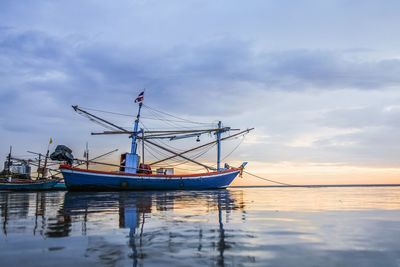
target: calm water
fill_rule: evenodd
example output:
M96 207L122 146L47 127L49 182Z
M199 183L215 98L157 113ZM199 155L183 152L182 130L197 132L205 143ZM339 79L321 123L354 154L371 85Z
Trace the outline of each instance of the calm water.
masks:
M189 266L395 266L400 267L400 187L350 187L346 188L235 188L227 190L194 192L133 192L89 193L54 192L30 193L14 193L0 192L1 225L0 236L0 266Z

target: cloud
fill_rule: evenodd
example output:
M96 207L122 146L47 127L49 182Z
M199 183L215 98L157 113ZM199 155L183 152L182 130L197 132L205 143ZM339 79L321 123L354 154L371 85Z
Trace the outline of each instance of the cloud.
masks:
M324 90L356 89L363 90L378 90L400 85L400 60L395 59L385 59L365 61L356 60L346 53L330 51L308 51L304 50L273 52L275 51L255 52L251 44L224 38L197 45L180 47L164 52L147 50L142 47L133 47L129 49L118 49L118 47L89 47L79 53L84 68L100 77L102 83L118 85L137 84L163 91L171 91L198 90L203 93L215 91L223 94L240 92L242 86L246 84L246 91L260 88L264 90L290 90L294 91L307 89Z
M345 108L339 108L331 110L321 113L320 117L315 121L323 125L328 125L336 127L345 128L387 127L394 128L391 130L397 130L398 127L400 127L400 110L398 105L390 105L374 104L372 102L370 106L357 107Z
M300 51L289 51L278 53L274 53L268 57L271 59L264 62L272 62L271 66L267 66L267 70L270 70L274 77L280 77L283 84L289 81L291 86L308 86L320 89L347 89L351 88L358 89L380 89L387 86L398 86L400 81L398 74L400 71L400 60L396 59L384 59L367 61L353 58L350 54L331 51L309 51L304 50Z
M374 89L378 90L399 85L400 60L395 58L364 61L353 58L348 52L311 50L269 51L255 51L253 44L230 38L218 38L199 44L178 46L171 49L158 51L138 45L129 47L123 47L116 44L99 43L82 40L83 45L76 46L76 39L62 39L37 31L17 32L3 29L0 33L0 47L2 54L3 75L7 80L14 79L26 84L35 82L45 84L59 81L63 84L68 83L75 86L96 87L97 91L108 91L112 87L114 93L132 93L131 87L146 87L162 93L176 94L186 90L198 91L219 94L240 93L241 87L246 84L246 91L256 89L271 90L302 90L306 89L327 90L352 89ZM84 88L89 91L94 89Z

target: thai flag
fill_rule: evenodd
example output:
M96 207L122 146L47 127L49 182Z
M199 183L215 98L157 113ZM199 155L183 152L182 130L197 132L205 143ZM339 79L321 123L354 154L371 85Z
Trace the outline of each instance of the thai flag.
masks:
M142 91L135 100L134 102L136 103L140 103L144 101L144 91Z

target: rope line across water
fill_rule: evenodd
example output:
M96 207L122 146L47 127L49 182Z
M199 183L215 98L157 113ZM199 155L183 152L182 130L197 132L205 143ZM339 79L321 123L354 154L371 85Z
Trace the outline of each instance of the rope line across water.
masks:
M296 185L290 184L277 181L269 179L262 177L259 176L251 173L247 171L242 171L245 173L256 178L263 180L268 181L272 183L288 186L298 186Z

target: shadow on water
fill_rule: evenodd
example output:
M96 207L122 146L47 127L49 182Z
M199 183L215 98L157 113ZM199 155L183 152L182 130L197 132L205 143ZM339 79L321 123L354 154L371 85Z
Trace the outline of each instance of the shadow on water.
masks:
M204 260L209 265L210 255L205 249L214 248L216 252L212 265L225 266L224 253L232 247L227 241L224 226L224 216L227 221L230 213L235 210L241 211L245 215L245 206L242 200L238 200L227 190L196 192L192 191L158 192L93 192L23 193L4 193L0 195L2 226L4 236L19 234L38 236L45 238L63 238L67 240L75 236L85 236L88 241L84 257L94 259L107 266L115 266L125 255L129 248L128 258L132 261L133 266L143 265L146 259L154 253L160 253L159 264L165 262L166 255L179 251L183 248L196 251L200 261ZM215 221L213 229L205 229L211 233L215 233L215 237L204 236L203 219L195 215L173 216L183 210L192 210L194 214L200 213L208 217L207 221ZM127 229L126 235L121 238L119 229ZM196 227L188 228L186 222L194 222ZM62 250L63 246L58 246L53 250ZM127 243L121 243L121 239Z

